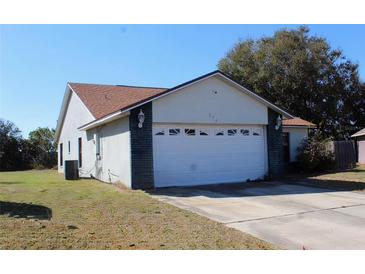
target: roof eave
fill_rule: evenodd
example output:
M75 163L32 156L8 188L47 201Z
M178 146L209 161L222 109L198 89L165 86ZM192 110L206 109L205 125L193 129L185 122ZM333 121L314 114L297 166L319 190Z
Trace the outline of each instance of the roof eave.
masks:
M127 116L130 114L128 110L124 112L120 110L119 110L115 112L97 120L91 121L91 122L86 124L79 127L78 130L83 131L92 129L103 125L119 119Z
M360 136L365 136L365 133L360 133L362 134L355 134L351 135L351 138L362 137Z
M316 126L314 125L283 125L283 127L288 128L288 127L295 128L316 128Z
M68 83L67 83L64 95L62 102L61 108L57 121L54 140L57 144L59 139L61 130L63 125L66 110L71 96L71 91L69 86Z

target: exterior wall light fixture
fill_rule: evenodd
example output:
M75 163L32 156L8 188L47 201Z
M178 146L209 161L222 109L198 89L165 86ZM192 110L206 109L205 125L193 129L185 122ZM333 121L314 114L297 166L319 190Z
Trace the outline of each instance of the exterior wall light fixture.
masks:
M278 115L276 119L276 123L275 128L277 130L279 130L282 124L282 119L281 115Z
M143 124L143 123L145 120L145 115L142 110L141 108L140 111L138 115L138 122L139 120L138 127L141 128L142 128Z

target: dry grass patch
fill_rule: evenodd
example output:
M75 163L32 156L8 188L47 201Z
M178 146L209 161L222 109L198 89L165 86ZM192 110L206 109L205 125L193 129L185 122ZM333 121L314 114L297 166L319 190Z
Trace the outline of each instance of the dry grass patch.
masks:
M142 191L122 190L115 187L92 180L66 181L55 171L27 171L23 172L4 172L0 173L0 231L0 249L270 249L275 247L259 239L192 213L158 201Z
M351 170L330 172L326 173L318 174L292 174L287 177L291 180L298 181L302 181L310 184L328 188L343 190L350 190L365 191L365 165L358 165L357 167Z

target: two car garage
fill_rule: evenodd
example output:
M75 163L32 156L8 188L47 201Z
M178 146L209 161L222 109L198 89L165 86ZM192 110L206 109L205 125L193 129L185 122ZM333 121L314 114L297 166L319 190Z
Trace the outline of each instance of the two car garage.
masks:
M217 183L232 183L250 180L262 179L265 175L267 171L266 138L266 127L259 125L242 125L238 126L228 125L201 126L193 125L181 125L154 125L153 130L153 141L154 181L156 187L178 186L199 185Z

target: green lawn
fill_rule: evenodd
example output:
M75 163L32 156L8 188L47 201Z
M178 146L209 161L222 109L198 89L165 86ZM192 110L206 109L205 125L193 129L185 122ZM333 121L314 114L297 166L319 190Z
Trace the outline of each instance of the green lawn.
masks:
M269 249L275 247L263 241L192 213L158 201L142 191L122 190L116 187L92 180L65 181L56 171L26 171L22 172L0 172L0 249Z

